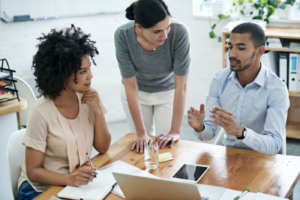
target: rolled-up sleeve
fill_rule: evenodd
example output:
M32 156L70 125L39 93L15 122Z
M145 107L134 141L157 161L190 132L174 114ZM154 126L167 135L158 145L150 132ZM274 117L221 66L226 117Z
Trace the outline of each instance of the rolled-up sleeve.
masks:
M129 78L134 76L135 74L136 76L136 71L134 65L130 56L130 53L128 47L126 43L126 39L123 31L120 28L116 30L114 35L115 45L116 56L118 63L119 69L120 67L121 76L124 78Z
M199 139L203 141L208 141L214 138L215 137L218 126L218 125L212 122L211 117L209 117L209 116L210 111L208 110L214 106L220 106L219 97L220 84L216 76L215 75L213 79L211 82L210 86L209 91L206 98L205 113L205 118L203 122L203 123L205 127L203 131L199 132L194 131L194 132L198 139Z
M241 141L253 149L262 153L270 155L276 155L282 147L284 140L286 136L285 131L285 126L287 118L287 112L290 104L288 92L285 86L280 86L282 87L277 87L272 90L268 99L268 105L266 121L264 125L264 129L263 134L256 133L256 132L246 127L247 131L246 137Z
M45 151L47 143L47 138L48 132L47 127L47 123L45 119L41 113L34 107L32 107L30 113L28 117L27 126L24 138L23 139L23 145L27 146L42 152L45 153Z

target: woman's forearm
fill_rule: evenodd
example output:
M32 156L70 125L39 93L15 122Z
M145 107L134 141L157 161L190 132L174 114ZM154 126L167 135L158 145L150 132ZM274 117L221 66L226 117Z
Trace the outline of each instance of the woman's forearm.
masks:
M185 107L186 95L186 87L182 87L182 88L175 89L174 100L173 109L173 113L171 129L172 132L180 133L181 128L182 124L184 111Z
M48 170L44 168L35 168L30 171L27 171L27 174L30 181L35 182L41 183L49 185L64 185L62 186L68 185L72 185L72 176L74 175L68 174L63 174L54 172L50 170Z
M106 153L109 148L111 140L111 136L106 123L105 118L103 115L102 111L101 113L95 113L95 125L94 144L94 148L101 154L102 154Z
M143 135L146 134L146 130L144 126L142 115L141 107L139 99L137 83L133 84L124 84L126 92L126 96L130 112L137 132L138 137Z

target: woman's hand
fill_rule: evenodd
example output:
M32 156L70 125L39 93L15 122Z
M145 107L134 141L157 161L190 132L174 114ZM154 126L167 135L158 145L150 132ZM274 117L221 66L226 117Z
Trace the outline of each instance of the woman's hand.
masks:
M141 136L137 135L137 137L133 144L131 148L131 150L134 150L136 147L136 152L143 153L144 148L144 144L145 142L150 143L152 142L152 138L151 138L146 134L145 134Z
M163 133L159 135L155 138L155 141L159 142L158 143L158 148L163 148L170 142L171 142L170 147L173 147L174 143L178 140L179 140L180 135L181 134L173 131L168 132L170 133Z
M95 171L96 169L95 167L94 170L89 169L85 168L80 168L77 173L78 174L71 175L71 186L76 186L87 185L88 183L93 181L94 177L94 175L95 175L99 174Z
M84 94L81 99L81 103L90 105L91 108L95 115L96 114L101 114L102 112L102 108L101 110L99 96L96 90L92 89L91 90L85 93Z

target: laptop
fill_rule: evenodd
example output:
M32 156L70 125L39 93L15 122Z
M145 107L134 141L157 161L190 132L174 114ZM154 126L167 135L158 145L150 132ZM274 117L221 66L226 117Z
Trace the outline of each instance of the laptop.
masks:
M197 185L193 183L188 183L171 180L165 179L138 176L134 175L112 172L118 184L127 200L181 200L185 199L194 200L210 200L204 197L202 198L199 192Z

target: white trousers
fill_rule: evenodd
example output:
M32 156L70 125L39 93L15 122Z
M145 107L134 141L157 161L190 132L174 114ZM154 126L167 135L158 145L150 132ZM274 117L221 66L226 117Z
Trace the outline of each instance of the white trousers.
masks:
M144 92L138 91L139 98L141 106L142 115L145 128L148 134L153 135L158 135L162 133L167 133L170 131L171 127L173 113L173 109L174 95L175 89L163 92L151 93ZM122 84L121 91L121 95L122 103L131 132L136 133L135 126L129 109L127 100L126 95L125 88Z

